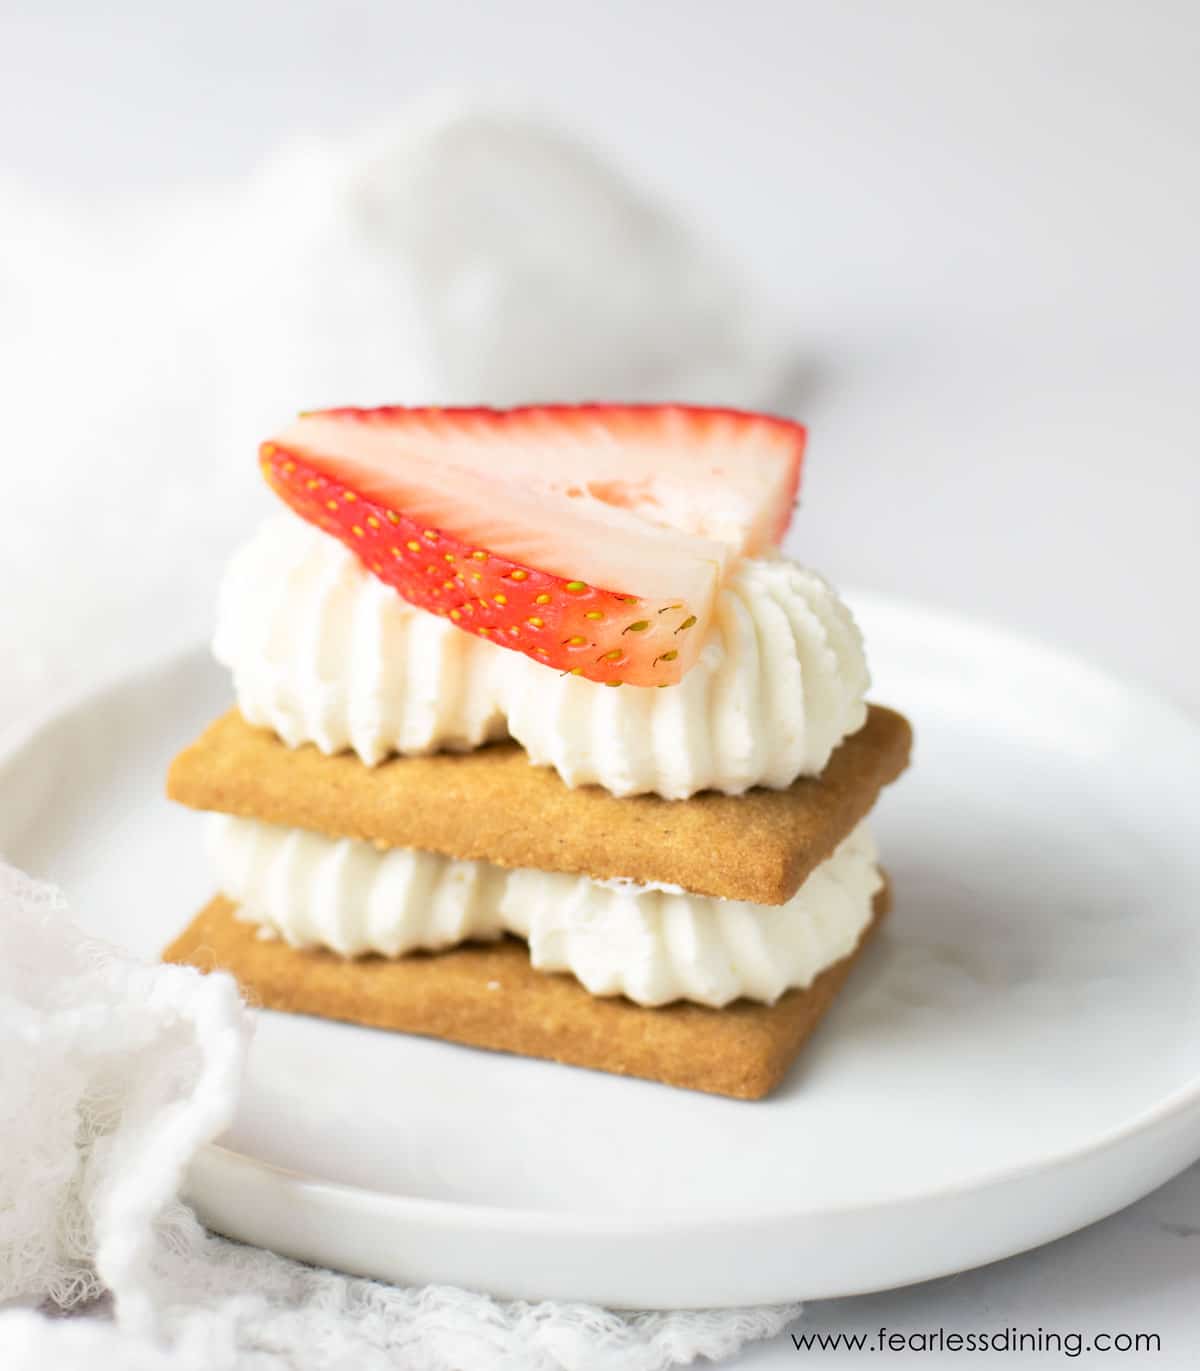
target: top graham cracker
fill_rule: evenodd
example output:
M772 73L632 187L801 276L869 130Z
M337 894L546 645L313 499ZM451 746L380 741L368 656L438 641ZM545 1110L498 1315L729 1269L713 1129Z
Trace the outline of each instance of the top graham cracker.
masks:
M906 769L912 732L902 715L872 704L865 725L839 745L820 777L798 779L787 790L754 789L738 797L708 791L683 801L648 795L620 799L597 787L568 788L551 768L534 766L515 743L494 744L468 753L394 758L368 768L353 753L326 756L309 744L292 750L271 732L249 725L235 709L221 717L175 759L168 774L167 795L184 805L394 847L409 847L499 865L675 885L697 894L769 905L784 904L872 807L881 788Z

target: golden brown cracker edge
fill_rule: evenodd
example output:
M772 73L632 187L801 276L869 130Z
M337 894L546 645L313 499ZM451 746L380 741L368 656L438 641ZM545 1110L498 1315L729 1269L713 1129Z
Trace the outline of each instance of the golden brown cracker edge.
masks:
M373 957L350 960L325 950L294 948L282 941L259 939L256 925L236 919L234 906L221 896L212 900L163 954L164 961L232 972L250 1002L265 1008L307 1014L557 1062L745 1100L760 1099L775 1089L840 989L858 955L891 904L887 885L875 898L874 917L853 953L822 972L808 988L789 991L772 1006L741 1000L720 1010L686 1003L646 1009L620 997L594 997L571 976L534 970L524 943L514 939L392 959Z
M812 871L870 811L881 789L906 768L913 736L907 720L892 710L872 704L863 728L840 743L820 777L799 779L784 791L758 788L736 796L708 792L674 802L652 795L618 798L597 787L569 788L551 768L532 766L516 744L495 744L469 753L395 758L369 768L350 752L328 757L310 744L291 749L268 730L249 725L235 709L221 717L175 759L168 774L168 797L185 805L392 847L409 847L498 865L676 885L696 894L770 905L787 903Z

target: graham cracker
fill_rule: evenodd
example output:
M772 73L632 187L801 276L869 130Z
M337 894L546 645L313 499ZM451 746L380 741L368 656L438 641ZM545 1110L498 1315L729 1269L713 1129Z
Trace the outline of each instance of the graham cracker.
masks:
M684 801L650 795L620 799L597 787L570 788L548 767L533 766L515 743L494 744L469 753L393 758L370 769L350 752L328 757L311 745L291 749L270 731L250 726L235 709L223 715L173 761L166 784L169 797L187 806L396 847L409 847L499 865L677 885L692 893L770 905L784 904L872 807L882 786L894 780L907 766L912 734L904 717L874 704L862 729L841 742L819 778L800 778L787 790L754 789L738 797L708 791Z
M258 939L255 925L236 919L233 905L223 897L213 899L163 954L163 960L232 972L250 1001L264 1008L314 1015L589 1068L740 1099L761 1099L777 1086L843 984L856 957L890 905L887 886L876 896L874 917L854 953L822 972L808 988L789 991L772 1006L741 1000L719 1010L682 1002L658 1008L645 1008L619 997L593 997L571 976L534 970L524 943L510 937L492 944L472 944L435 954L349 960L326 950L293 948L281 941Z

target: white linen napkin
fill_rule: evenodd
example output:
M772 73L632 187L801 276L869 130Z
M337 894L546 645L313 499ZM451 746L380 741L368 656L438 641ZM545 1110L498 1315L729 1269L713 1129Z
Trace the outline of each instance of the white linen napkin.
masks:
M294 410L331 403L495 403L587 399L685 399L745 405L781 403L790 361L734 274L660 208L584 148L532 118L449 99L420 108L388 132L357 141L298 143L247 186L202 198L89 215L86 228L22 190L0 187L6 242L0 261L0 366L9 385L0 469L7 500L0 575L23 592L0 597L0 639L9 655L0 680L0 718L11 722L51 685L109 673L206 631L221 565L262 508L253 443ZM556 1368L643 1370L732 1354L744 1341L778 1333L797 1308L618 1315L585 1306L509 1303L454 1289L400 1289L315 1269L208 1235L174 1197L191 1155L232 1119L250 1023L229 978L139 963L76 932L57 893L0 865L0 1304L0 1367L15 1368L299 1368Z
M452 1288L401 1289L313 1268L207 1234L175 1197L189 1158L232 1120L251 1023L231 978L178 966L145 965L77 932L58 892L0 864L0 1097L4 1106L0 1158L0 1301L36 1303L62 1313L110 1296L99 1317L71 1321L23 1308L0 1313L0 1365L8 1371L91 1371L107 1366L154 1371L391 1370L452 1371L511 1367L515 1371L653 1371L702 1356L728 1356L749 1339L775 1334L799 1311L792 1308L618 1315L580 1304L506 1302Z

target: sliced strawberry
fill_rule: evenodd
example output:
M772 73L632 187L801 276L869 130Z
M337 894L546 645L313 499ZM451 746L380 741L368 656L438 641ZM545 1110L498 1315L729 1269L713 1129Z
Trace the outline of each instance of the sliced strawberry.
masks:
M678 682L698 652L726 567L738 555L753 555L777 543L790 521L803 455L805 430L789 421L727 410L599 405L510 410L344 409L307 414L260 450L264 473L275 490L297 513L339 538L376 574L410 602L548 665L609 684L666 685Z

